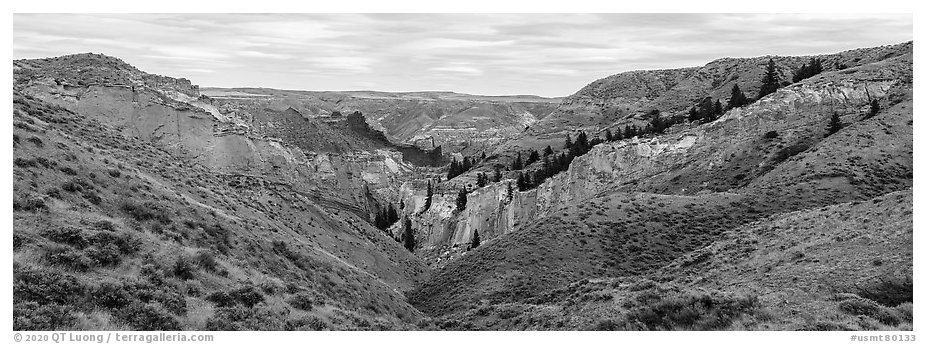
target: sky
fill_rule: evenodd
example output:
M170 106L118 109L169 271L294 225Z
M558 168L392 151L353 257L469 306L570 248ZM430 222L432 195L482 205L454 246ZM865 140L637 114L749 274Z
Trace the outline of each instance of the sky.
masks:
M551 97L568 96L594 80L624 71L698 66L722 57L748 57L770 55L810 55L905 42L913 39L913 14L13 14L13 59L39 58L86 52L113 55L149 73L186 78L204 87L259 87L305 90L450 91L484 95L530 94Z

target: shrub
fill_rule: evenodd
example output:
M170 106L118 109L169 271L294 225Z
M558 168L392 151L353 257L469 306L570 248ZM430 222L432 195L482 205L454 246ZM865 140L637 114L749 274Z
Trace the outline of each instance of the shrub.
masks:
M14 159L14 166L22 168L27 168L36 167L39 165L35 160L18 157Z
M118 247L112 244L108 244L104 246L95 246L89 247L84 250L84 254L89 258L94 261L96 266L106 266L115 265L121 262L121 253Z
M42 148L40 147L44 147L44 143L43 142L40 138L36 136L33 136L29 138L26 140L32 143L36 146Z
M912 276L907 276L901 277L891 277L883 278L873 283L869 283L868 285L859 287L858 295L864 298L872 300L886 306L896 306L904 303L913 301L913 285Z
M58 246L50 249L45 253L45 257L51 264L69 268L75 271L84 272L95 266L95 262L81 251L67 246Z
M212 252L206 251L201 251L196 254L194 258L198 266L208 271L213 272L217 270L218 264Z
M167 210L161 205L150 201L140 204L130 200L124 200L121 205L121 210L135 220L140 222L144 222L152 220L156 220L163 224L170 224L172 221Z
M208 319L206 323L206 330L213 331L263 330L282 330L285 324L285 322L280 314L276 314L266 309L234 307L221 307L215 309L213 316Z
M22 234L18 232L14 231L13 234L13 247L14 251L19 250L22 246L24 244L27 242L31 242L30 238L29 238Z
M145 278L152 283L156 285L161 285L165 283L165 276L163 272L157 265L149 263L142 266L140 270L140 275Z
M612 331L619 330L619 323L612 319L604 319L599 321L593 326L592 330L601 331Z
M900 319L894 314L876 302L868 299L860 298L855 299L849 299L839 302L838 306L843 312L854 315L862 315L870 317L886 325L895 326L900 323Z
M96 192L92 191L86 191L83 193L83 197L91 203L95 205L98 205L102 203L102 199Z
M218 307L234 307L237 301L232 297L230 293L226 291L217 291L210 294L206 297L206 300L212 302Z
M649 298L642 303L630 309L626 316L626 326L632 329L637 326L642 326L646 330L681 330L685 329L700 330L715 330L724 329L730 326L734 320L744 314L754 314L759 308L758 299L754 296L697 295L685 293L681 293L667 297Z
M117 169L108 169L108 174L112 177L117 178L121 176L121 171Z
M804 144L797 144L790 146L786 147L776 153L772 158L773 163L777 164L782 162L793 156L795 156L809 149L811 146Z
M264 296L252 286L248 286L230 291L218 291L207 296L206 300L214 303L219 307L232 307L240 305L250 308L264 300Z
M120 309L129 305L135 297L132 293L128 291L126 287L123 283L115 282L103 282L90 291L90 301L96 306L108 309Z
M778 132L773 130L773 131L766 132L763 136L763 138L768 139L773 139L779 137L779 136Z
M81 181L77 180L72 180L62 184L61 189L65 191L73 193L75 192L79 192L83 191L84 185Z
M27 195L24 199L18 199L14 200L13 205L13 209L17 210L33 212L38 210L42 210L47 209L47 205L45 203L45 199L41 197L31 195Z
M43 331L64 330L72 328L77 323L77 319L73 312L73 307L54 304L47 304L41 305L35 302L16 303L13 308L13 331Z
M111 245L116 246L121 254L132 254L137 252L141 249L142 242L129 233L118 233L107 231L98 231L90 236L88 240L94 245L103 247ZM104 222L110 225L112 223Z
M302 292L295 294L286 301L293 307L301 310L308 311L312 310L315 302L315 297L311 293L305 292Z
M115 224L110 221L106 220L101 220L94 223L94 228L97 230L104 231L108 231L110 232L115 231Z
M134 302L117 313L117 317L124 321L135 329L145 331L160 331L181 330L180 323L172 316L160 307L154 304Z
M913 323L913 303L907 302L894 307L894 312L900 321L907 323Z
M195 278L194 274L195 268L189 258L185 256L181 255L177 259L174 264L172 269L173 275L182 280L189 280Z
M247 330L239 323L252 316L253 311L252 310L235 307L223 306L219 306L220 308L215 309L213 315L206 321L206 331L230 331Z
M87 246L88 242L84 235L83 230L75 227L53 227L42 232L41 235L55 242L69 245L81 248Z
M320 318L316 316L308 316L295 319L290 319L285 322L284 326L284 330L289 331L320 331L326 329L328 326L326 322Z
M77 171L73 169L73 168L69 166L65 166L60 169L62 172L68 175L73 175L71 176L77 175Z
M51 197L58 199L62 199L62 196L60 190L61 189L55 188L54 187L47 190L46 190L45 194Z
M14 269L14 276L13 295L14 303L33 301L42 304L56 303L61 304L69 303L75 298L79 297L84 294L84 287L74 276L57 272L40 269Z

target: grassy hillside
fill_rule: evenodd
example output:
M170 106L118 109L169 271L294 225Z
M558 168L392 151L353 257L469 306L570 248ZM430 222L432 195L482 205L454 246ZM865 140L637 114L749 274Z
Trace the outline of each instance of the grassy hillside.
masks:
M869 119L865 108L848 103L834 110L812 104L796 104L792 94L811 91L801 87L791 87L745 109L734 111L715 122L668 136L667 141L692 137L695 143L683 151L647 154L638 152L654 148L656 142L616 143L582 157L591 161L572 163L583 168L566 175L561 183L571 190L590 185L600 192L568 205L489 242L437 272L409 296L414 305L428 314L443 315L465 312L487 302L491 304L530 299L549 289L566 287L570 283L587 278L639 276L661 268L674 259L718 240L723 232L777 214L849 202L858 202L912 187L912 83L904 81L912 62L907 55L812 79L813 85L846 84L849 77L859 83L888 76L896 80L881 100L885 108ZM829 135L826 123L835 110L845 127ZM611 164L620 152L641 156ZM600 164L609 168L592 169Z
M562 287L545 291L521 301L478 301L467 311L436 318L429 323L432 327L445 329L604 330L912 330L912 193L908 190L893 193L864 202L856 202L778 215L725 232L717 242L676 259L664 267L633 277L603 278L583 278Z
M421 314L405 302L400 292L425 276L425 267L394 241L348 211L317 205L285 185L271 184L256 176L223 176L183 160L157 145L119 135L118 131L81 115L14 93L14 330L90 329L103 330L248 329L270 330L396 328L416 321Z

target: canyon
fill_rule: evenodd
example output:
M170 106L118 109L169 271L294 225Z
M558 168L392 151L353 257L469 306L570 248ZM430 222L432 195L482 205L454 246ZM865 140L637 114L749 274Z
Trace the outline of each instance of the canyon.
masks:
M89 53L14 62L14 304L17 329L252 330L391 329L910 329L912 263L912 42L818 56L722 58L700 67L622 73L596 80L569 97L483 96L443 92L310 91L198 87L189 80L148 74L115 57ZM773 60L783 81L813 58L823 61L823 73L781 87L747 105L727 109L714 121L681 120L661 134L646 134L595 144L557 173L525 191L516 186L521 171L510 167L516 155L551 147L554 154L567 153L566 138L586 133L595 138L630 125L644 126L658 116L683 119L706 96L726 102L735 84L751 97L759 91L767 62ZM643 295L694 302L712 296L731 318L715 323L642 318L641 312L661 306ZM786 273L800 264L843 276L790 283ZM844 304L872 302L883 316L853 314ZM448 179L448 164L468 158L474 162L470 169ZM383 229L374 219L391 208L397 216ZM541 168L539 160L522 168L533 173ZM499 177L480 186L480 173ZM826 125L835 117L841 122L835 133ZM77 290L56 283L67 279Z

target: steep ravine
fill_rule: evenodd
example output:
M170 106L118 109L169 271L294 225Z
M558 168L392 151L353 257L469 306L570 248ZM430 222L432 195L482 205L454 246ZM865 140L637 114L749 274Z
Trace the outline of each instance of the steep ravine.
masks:
M870 99L882 99L908 70L903 66L907 55L884 62L825 74L785 88L746 107L729 111L720 120L681 131L647 139L637 138L598 145L585 155L576 159L568 170L548 179L534 190L519 192L515 189L509 201L506 186L514 180L504 180L473 191L467 196L467 208L462 212L455 212L456 189L442 190L438 184L430 210L422 213L426 185L420 182L403 184L400 194L407 207L405 214L411 218L419 242L436 249L466 249L476 230L484 242L505 233L516 230L519 226L551 214L564 205L577 204L606 191L648 192L691 195L699 193L733 190L737 184L719 182L727 174L736 173L738 184L743 186L775 165L772 152L757 154L764 133L775 131L779 136L776 142L780 148L799 144L812 145L823 138L824 127L832 111L843 113L843 122L849 126L867 106ZM744 158L732 157L750 155L748 167L739 166ZM447 252L437 252L438 257Z

